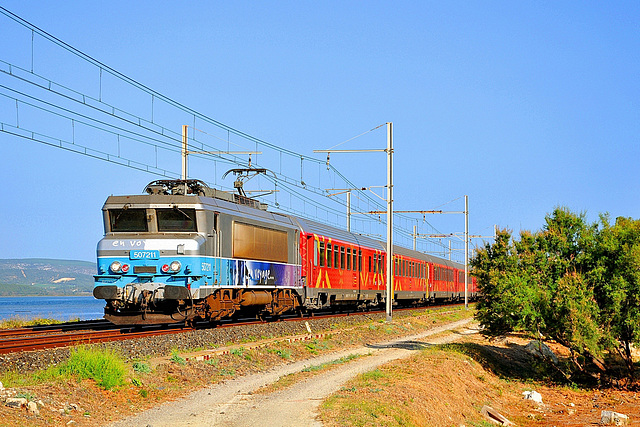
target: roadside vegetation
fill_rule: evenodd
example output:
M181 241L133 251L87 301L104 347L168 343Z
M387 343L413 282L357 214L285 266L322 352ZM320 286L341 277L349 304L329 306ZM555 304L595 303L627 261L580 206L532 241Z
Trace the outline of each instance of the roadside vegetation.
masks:
M472 274L476 276L483 298L478 304L476 317L484 328L483 333L495 337L514 331L523 332L542 342L558 343L568 349L570 356L565 363L553 363L549 357L548 362L556 372L559 380L569 383L614 383L637 387L637 367L632 348L640 343L640 220L619 217L612 223L608 215L601 215L598 222L588 223L584 214L576 214L562 208L557 208L545 218L545 226L538 232L522 232L517 240L508 230L499 230L495 242L480 249L471 261Z
M25 373L10 371L0 374L0 380L5 388L14 388L51 385L72 380L78 382L89 379L93 381L97 387L108 390L124 385L125 379L129 372L129 368L121 356L111 350L109 350L81 346L71 349L69 358L59 364L40 371Z
M0 321L0 329L11 329L23 327L38 326L49 325L53 325L75 321L79 321L81 319L74 319L67 321L63 321L55 319L49 318L41 318L29 319L18 317L12 317L7 319Z
M106 350L93 349L85 347L77 347L71 351L69 359L58 366L50 368L44 373L56 377L72 377L80 380L87 379L94 380L98 387L108 390L124 384L125 377L128 373L128 369L121 357L112 351Z

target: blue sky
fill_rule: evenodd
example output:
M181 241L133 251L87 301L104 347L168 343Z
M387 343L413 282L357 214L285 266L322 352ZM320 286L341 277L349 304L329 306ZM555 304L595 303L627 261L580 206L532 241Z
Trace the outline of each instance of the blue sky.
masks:
M394 196L396 210L427 210L442 206L446 210L462 210L461 195L469 195L471 234L491 234L494 224L514 230L541 228L546 212L563 205L594 220L600 212L637 218L640 205L640 155L640 2L376 1L180 2L159 6L157 1L68 2L8 0L2 6L68 44L150 88L233 128L303 155L325 158L312 150L328 148L385 122L394 122ZM109 194L138 194L155 176L62 150L0 132L4 160L0 173L3 184L3 202L0 211L0 258L44 257L94 260L96 243L102 236L100 209ZM98 79L96 72L35 39L33 58L36 71L95 95ZM331 163L359 186L385 185L385 160L382 154L332 155ZM0 15L0 60L31 67L31 34ZM104 86L101 93L123 107L144 110L147 100ZM463 232L464 222L460 216L430 216L426 220L442 233ZM339 148L384 148L387 136L380 128ZM16 124L15 103L0 99L0 122ZM224 170L203 164L192 169L208 181L219 179ZM35 126L55 133L62 123L31 117ZM21 105L18 119L28 127L29 115ZM14 87L14 78L0 75L0 85ZM166 160L179 168L179 157Z

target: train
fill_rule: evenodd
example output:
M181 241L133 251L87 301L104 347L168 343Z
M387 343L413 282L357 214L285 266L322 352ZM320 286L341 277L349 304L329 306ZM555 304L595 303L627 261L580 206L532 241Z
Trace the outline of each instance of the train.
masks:
M104 318L117 325L137 325L205 321L216 322L240 316L255 316L259 318L276 318L284 314L303 314L328 309L370 309L386 305L386 244L378 240L318 222L291 215L268 211L266 205L244 195L211 188L199 179L182 180L157 180L148 184L141 195L113 195L108 197L102 209L105 233L97 246L97 270L93 292L95 298L105 300ZM455 301L465 299L464 265L395 245L393 263L393 305L409 306L441 301ZM473 301L478 295L476 279L468 277L468 298Z

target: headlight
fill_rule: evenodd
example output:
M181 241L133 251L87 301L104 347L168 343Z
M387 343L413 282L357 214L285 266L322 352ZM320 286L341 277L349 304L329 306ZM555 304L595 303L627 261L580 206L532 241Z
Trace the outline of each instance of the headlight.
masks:
M110 266L110 270L114 273L119 273L121 270L122 264L118 261L113 261Z
M166 264L162 265L161 270L164 273L168 273L173 274L178 273L181 269L181 263L178 261L173 261L168 265Z
M176 273L180 271L181 267L181 263L178 261L172 261L170 265L170 270L172 273Z

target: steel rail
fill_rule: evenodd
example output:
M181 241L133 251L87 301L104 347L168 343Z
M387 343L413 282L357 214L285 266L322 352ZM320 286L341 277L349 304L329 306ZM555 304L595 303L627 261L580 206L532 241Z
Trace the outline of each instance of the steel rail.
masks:
M91 329L92 330L100 330L121 328L121 326L117 326L103 319L98 320L78 322L68 322L59 324L47 325L41 325L7 329L0 329L0 338L12 336L31 335L36 335L46 333L66 332Z
M24 351L30 351L47 349L59 347L71 346L104 342L139 338L184 332L195 329L180 325L176 325L172 327L163 327L163 329L155 329L143 331L119 327L115 330L95 331L86 331L62 333L56 333L38 336L24 336L10 337L0 340L0 354L5 354Z

